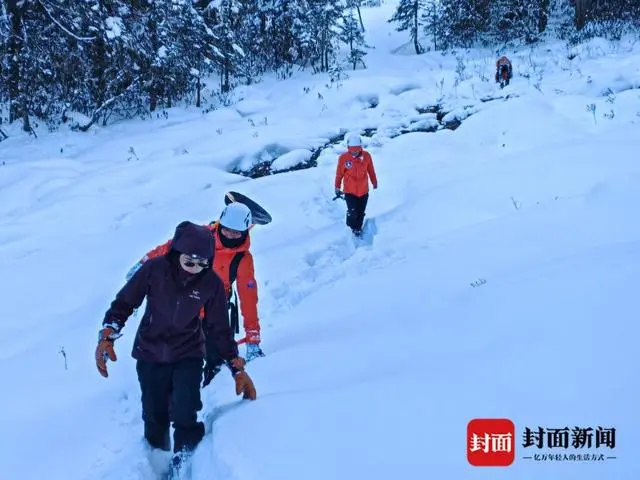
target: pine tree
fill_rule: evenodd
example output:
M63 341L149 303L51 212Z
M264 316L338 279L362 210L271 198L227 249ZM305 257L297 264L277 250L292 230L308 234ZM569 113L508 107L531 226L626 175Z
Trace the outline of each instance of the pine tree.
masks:
M261 34L265 39L263 50L266 67L274 70L284 77L289 76L296 56L296 31L294 27L297 11L296 6L297 2L290 0L267 0L261 8L260 18L261 22Z
M88 42L95 40L95 35L84 34L80 31L83 26L83 20L91 15L87 7L88 1L76 2L61 0L54 5L39 1L6 0L3 4L3 23L8 35L2 45L2 67L0 73L0 98L8 98L10 122L21 118L24 131L31 131L31 115L39 118L60 117L64 100L69 100L78 96L78 92L82 92L84 59L83 50Z
M546 30L549 20L550 14L551 0L539 0L537 28L538 33L541 34Z
M268 68L265 51L267 37L262 31L266 24L266 18L262 14L259 3L254 0L240 0L235 16L234 29L236 42L243 54L238 57L235 74L236 78L243 79L246 84L252 83Z
M357 13L359 25L362 32L365 32L365 28L362 17L361 9L363 0L347 0L347 1L346 5L347 9L355 9L356 13Z
M339 22L343 14L344 6L341 1L331 0L302 0L298 3L297 14L294 23L294 30L299 36L301 50L300 57L304 58L311 66L315 72L327 72L335 58L337 43L336 38Z
M221 92L226 93L232 89L232 76L236 69L238 61L244 54L243 50L237 45L235 25L239 23L237 14L238 10L237 0L221 0L219 5L216 9L217 13L215 17L217 24L210 26L216 33L219 39L216 51L217 56L220 60L218 66L220 74L220 86Z
M422 19L422 13L425 6L425 0L400 0L395 12L388 22L393 23L397 23L396 30L401 31L409 30L410 34L410 38L413 43L416 54L421 54L425 52L424 48L419 41L419 35L423 28Z
M174 4L172 15L177 21L171 23L167 34L172 37L171 48L172 55L169 61L169 68L173 73L175 80L169 91L170 95L169 100L173 99L177 100L182 98L187 92L196 92L196 107L201 105L202 78L213 72L215 66L215 62L218 58L217 51L218 38L206 24L200 12L196 9L191 0L173 0Z
M352 66L355 71L359 63L362 64L363 68L366 68L363 58L368 54L365 50L367 46L359 23L355 15L355 11L352 9L349 15L344 17L342 23L340 35L340 39L343 43L347 44L349 48L348 61Z
M442 34L441 43L444 48L461 47L471 47L477 42L482 41L491 29L490 0L441 0L442 16Z
M426 0L424 9L422 13L421 19L424 26L424 34L431 37L433 41L433 49L437 51L440 46L440 38L442 37L444 29L443 26L443 14L440 0Z
M543 33L546 28L549 8L549 0L520 0L516 2L508 0L493 0L491 6L491 32L494 39L499 42L506 42L516 39L522 39L528 42L532 42L536 40L539 34Z

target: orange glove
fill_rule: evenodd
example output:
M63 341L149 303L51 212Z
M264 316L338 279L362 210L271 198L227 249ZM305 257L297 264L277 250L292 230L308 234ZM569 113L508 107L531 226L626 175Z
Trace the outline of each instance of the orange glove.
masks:
M235 357L231 362L232 367L238 370L235 374L234 377L236 389L236 395L243 394L243 399L255 400L257 395L255 387L252 380L244 370L244 366L247 364L243 357Z
M117 357L114 350L114 340L122 335L117 333L112 327L107 327L99 332L99 338L95 353L96 366L100 374L104 377L108 377L108 373L106 365L106 360L116 361Z
M255 387L251 379L248 374L244 371L240 371L234 376L236 387L236 395L243 394L243 399L255 400L257 395Z
M241 371L243 371L246 364L246 362L244 358L239 356L231 360L231 366L235 369Z

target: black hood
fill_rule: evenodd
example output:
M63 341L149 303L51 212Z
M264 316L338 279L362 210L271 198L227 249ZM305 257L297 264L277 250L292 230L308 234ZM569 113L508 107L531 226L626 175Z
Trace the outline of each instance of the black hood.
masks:
M214 237L212 232L209 228L195 224L189 221L183 221L176 228L172 243L172 249L178 252L205 258L212 262L214 255Z

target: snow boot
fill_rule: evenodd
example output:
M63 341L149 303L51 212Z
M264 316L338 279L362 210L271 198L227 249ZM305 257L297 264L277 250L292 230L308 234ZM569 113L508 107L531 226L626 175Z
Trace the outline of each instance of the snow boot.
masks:
M190 460L191 454L183 451L184 452L178 452L173 455L171 469L168 479L171 480L190 480L191 476Z
M150 447L147 454L147 458L150 466L155 475L161 478L167 477L170 473L172 466L172 456L170 451Z

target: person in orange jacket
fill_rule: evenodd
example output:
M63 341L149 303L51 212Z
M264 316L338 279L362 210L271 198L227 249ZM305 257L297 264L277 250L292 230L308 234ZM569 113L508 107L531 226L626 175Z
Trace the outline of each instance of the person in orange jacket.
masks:
M512 77L512 65L510 60L505 56L501 56L496 62L496 70L495 79L496 83L500 83L501 79L503 79L503 74L506 73L506 78L504 78L505 85L508 85L510 80Z
M235 282L238 293L245 335L238 343L246 343L246 361L265 356L260 347L260 325L257 306L258 302L258 288L255 276L253 257L250 251L250 238L249 231L253 227L251 210L244 203L232 202L224 208L218 221L210 223L208 227L214 234L215 253L212 268L223 281L232 317L237 317L237 306L231 300L233 291L232 287ZM171 249L171 239L148 252L129 272L128 276L132 275L148 259L166 254ZM218 364L208 365L205 374L205 386L220 370L222 358Z
M347 151L339 156L335 179L335 190L336 196L344 196L347 206L346 223L357 237L361 235L369 194L369 179L374 189L378 188L378 182L371 155L362 146L361 137L357 134L351 134L347 140Z

